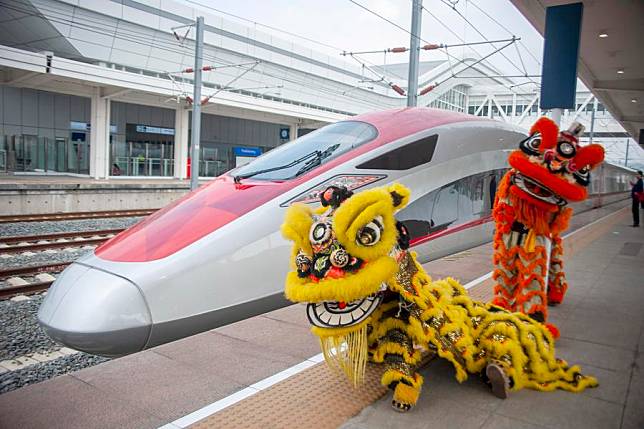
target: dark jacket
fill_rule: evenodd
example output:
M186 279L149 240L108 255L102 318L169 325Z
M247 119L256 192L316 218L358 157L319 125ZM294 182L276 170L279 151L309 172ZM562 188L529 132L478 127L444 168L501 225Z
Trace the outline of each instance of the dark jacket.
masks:
M631 196L632 198L636 198L634 193L639 193L644 192L644 186L642 178L638 178L638 180L633 184L631 192Z

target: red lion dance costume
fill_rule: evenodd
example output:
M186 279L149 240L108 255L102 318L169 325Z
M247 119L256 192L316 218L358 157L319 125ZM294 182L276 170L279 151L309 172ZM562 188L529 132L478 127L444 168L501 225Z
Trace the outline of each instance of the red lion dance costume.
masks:
M556 339L560 331L553 325L547 323L547 304L556 305L563 301L567 286L563 269L561 232L567 228L573 210L565 205L569 202L578 202L587 198L586 188L590 182L590 171L604 160L604 149L598 145L579 146L578 139L584 128L576 122L566 131L559 132L558 126L546 117L538 119L530 131L530 137L520 143L519 149L512 152L509 157L510 170L501 181L497 192L493 214L496 225L494 240L494 259L495 269L493 277L496 282L494 304L511 311L524 313L547 326Z

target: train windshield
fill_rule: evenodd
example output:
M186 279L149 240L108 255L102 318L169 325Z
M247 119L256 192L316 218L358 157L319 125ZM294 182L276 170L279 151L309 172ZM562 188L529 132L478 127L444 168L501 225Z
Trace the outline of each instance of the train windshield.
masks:
M236 170L233 175L241 179L249 177L261 180L288 180L299 176L317 167L347 151L374 140L378 134L376 128L368 123L356 121L343 121L326 126L268 152L254 161Z

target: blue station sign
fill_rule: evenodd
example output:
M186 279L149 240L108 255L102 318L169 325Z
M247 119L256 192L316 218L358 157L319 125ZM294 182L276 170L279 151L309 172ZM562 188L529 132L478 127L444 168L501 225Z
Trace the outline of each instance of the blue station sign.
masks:
M250 157L257 157L261 155L263 150L259 147L234 147L233 149L235 156Z

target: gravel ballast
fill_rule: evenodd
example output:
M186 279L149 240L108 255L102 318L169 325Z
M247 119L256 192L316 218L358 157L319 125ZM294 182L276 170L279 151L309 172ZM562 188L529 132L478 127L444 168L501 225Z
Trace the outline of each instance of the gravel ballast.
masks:
M2 224L0 231L0 237L30 235L58 233L59 232L84 231L104 230L109 229L127 228L140 221L143 217L124 217L122 218L84 219L60 221L26 222L6 223Z
M51 351L60 349L62 346L56 343L47 336L39 325L36 318L36 314L44 296L41 295L31 296L31 299L19 302L14 302L10 300L0 301L0 361L23 356L33 353L44 353Z
M15 371L0 374L0 394L6 393L19 388L32 384L47 380L51 378L98 364L109 360L110 359L83 353L64 356L47 362L31 365Z

